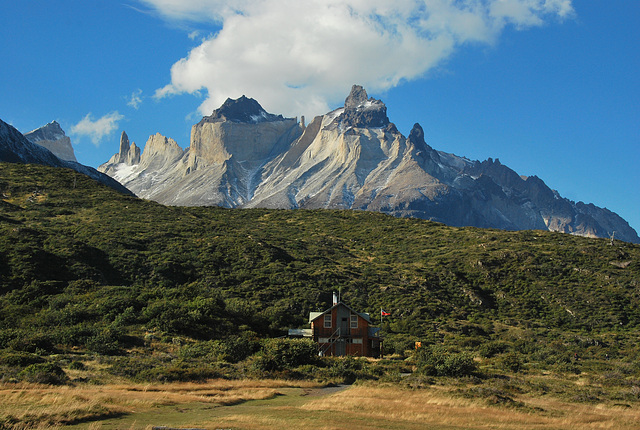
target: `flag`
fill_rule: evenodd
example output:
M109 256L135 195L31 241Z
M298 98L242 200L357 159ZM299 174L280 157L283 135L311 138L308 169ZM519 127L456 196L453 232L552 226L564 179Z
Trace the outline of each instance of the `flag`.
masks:
M390 316L391 314L391 313L381 309L381 316Z

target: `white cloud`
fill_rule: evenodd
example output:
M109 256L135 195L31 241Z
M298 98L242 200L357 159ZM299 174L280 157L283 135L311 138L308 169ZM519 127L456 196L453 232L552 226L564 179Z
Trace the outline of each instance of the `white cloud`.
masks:
M110 136L118 127L118 122L125 117L116 111L114 111L94 121L91 113L87 114L79 123L71 127L70 133L79 136L86 136L90 138L93 143L97 146L99 145L103 138Z
M137 110L138 110L140 105L142 102L142 92L144 92L140 89L136 89L131 95L128 102L127 101L127 105Z
M566 18L574 12L570 0L395 0L226 0L140 0L154 8L167 19L219 23L221 30L204 41L171 67L171 83L156 91L155 97L206 90L207 96L199 110L204 116L221 105L227 97L236 98L243 94L255 98L269 111L289 115L313 115L326 112L330 105L343 99L353 83L363 84L370 92L379 92L393 87L404 81L420 78L454 53L457 47L469 43L493 44L507 25L522 28L541 25L549 18Z

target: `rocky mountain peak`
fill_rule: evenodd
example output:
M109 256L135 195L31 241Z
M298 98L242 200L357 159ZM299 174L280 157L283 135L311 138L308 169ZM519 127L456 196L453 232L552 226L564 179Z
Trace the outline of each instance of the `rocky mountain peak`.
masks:
M135 165L139 163L141 157L140 148L136 146L135 142L130 143L128 136L124 130L121 134L119 152L113 155L109 162L115 164L119 163L123 163L127 165Z
M344 111L341 115L336 118L335 122L341 124L342 127L371 128L380 128L389 126L390 122L387 116L387 109L385 104L381 101L373 98L369 98L365 89L359 85L353 85L350 93L345 100Z
M77 160L69 137L67 137L64 131L56 120L49 123L24 135L30 142L46 148L59 158L63 160L76 162Z
M345 100L344 108L356 108L361 105L368 101L368 95L366 91L362 86L358 85L353 85L350 93Z
M440 158L437 152L430 146L426 143L425 138L424 131L419 123L415 123L409 135L408 140L415 148L418 154L424 153L431 157L434 161L439 162Z
M203 118L200 123L229 121L243 123L248 123L253 124L267 122L279 121L284 120L283 116L271 114L265 111L262 107L255 99L248 98L244 95L237 99L228 98L221 107L213 111L212 115Z
M65 137L65 133L58 122L54 120L46 125L25 134L25 135L31 142L36 143L42 140L48 140L53 141L58 140Z
M414 144L418 150L423 149L431 149L431 147L426 143L424 135L424 131L419 123L415 123L409 135L408 140Z

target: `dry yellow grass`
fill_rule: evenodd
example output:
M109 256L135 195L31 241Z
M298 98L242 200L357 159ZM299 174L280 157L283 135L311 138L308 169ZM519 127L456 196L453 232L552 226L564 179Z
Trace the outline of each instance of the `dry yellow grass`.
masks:
M0 384L0 424L11 425L16 429L39 428L47 428L53 426L130 414L134 414L166 406L194 403L207 403L213 406L232 405L249 400L268 399L278 394L277 389L292 386L291 382L277 381L256 381L246 380L238 381L217 380L201 383L148 384L144 385L126 384L99 386L84 385L72 387L68 386L56 387L31 384ZM312 387L318 385L311 383L300 383L295 386Z
M81 427L87 429L149 429L151 421L155 425L171 424L176 427L255 429L277 428L281 430L305 428L326 429L498 429L640 429L640 411L635 407L621 407L563 402L555 398L521 396L515 399L526 406L517 408L489 406L480 399L465 399L453 394L450 387L437 386L416 390L387 386L353 386L337 393L323 396L303 396L317 387L315 383L283 381L236 381L216 380L201 384L188 383L136 385L128 384L102 386L52 387L29 385L0 385L0 416L12 415L16 420L14 429L51 428L71 422L103 417L103 420L85 422ZM247 400L263 400L267 401L243 403Z
M557 429L640 429L640 413L637 409L569 403L550 398L519 398L528 408L508 408L483 405L480 401L463 399L448 394L447 389L406 390L389 387L369 387L361 386L353 388L330 397L322 398L308 402L304 406L305 410L314 411L322 410L353 414L379 421L401 422L414 425L424 425L430 428L471 428L514 429L532 428Z

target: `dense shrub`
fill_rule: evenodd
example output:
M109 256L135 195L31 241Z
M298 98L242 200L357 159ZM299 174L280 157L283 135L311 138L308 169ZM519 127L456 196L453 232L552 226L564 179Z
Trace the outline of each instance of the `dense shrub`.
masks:
M168 299L157 300L145 308L142 313L143 319L147 321L148 325L168 333L181 334L200 339L211 339L226 333L231 329L230 322L224 318L226 314L224 301L216 298L197 296L186 300L182 299Z
M78 325L58 327L52 335L53 341L57 344L69 346L85 346L90 338L95 337L99 329L92 325L86 324L78 324Z
M520 356L516 353L508 353L500 357L500 363L502 367L506 370L516 373L520 372L524 368L524 364Z
M504 352L508 350L509 346L508 342L500 341L491 341L484 343L479 347L478 351L481 357L490 358L494 356Z
M385 355L396 354L403 356L405 353L405 351L410 351L414 350L415 346L415 337L410 336L406 335L395 335L385 339L384 345L384 351Z
M472 375L477 369L477 365L470 354L450 352L444 348L436 346L423 347L418 349L415 355L415 360L418 367L418 371L427 375L436 376L450 376L459 377Z
M144 370L137 374L136 379L141 381L156 382L172 382L203 381L209 379L218 378L222 376L218 369L202 363L192 363L178 361Z
M193 359L208 358L212 359L216 354L218 349L217 344L218 341L202 341L183 346L177 353L180 358L185 359Z
M245 359L257 352L260 348L260 342L246 337L237 337L219 340L197 342L193 344L182 347L178 353L181 358L190 359L205 357L215 361L221 361L231 363L236 363Z
M345 357L343 358L339 358L334 360L330 368L330 375L333 377L337 377L343 379L344 383L350 384L354 382L357 378L359 372L362 368L362 363L358 361L351 357Z
M86 365L83 362L75 360L69 364L69 369L72 370L81 370L79 371L85 370L87 369Z
M54 352L56 351L52 341L52 336L46 333L42 334L38 333L25 333L23 336L15 338L9 342L9 347L17 351L30 352L30 353L47 352Z
M35 354L24 352L8 352L0 355L0 364L12 367L25 367L33 364L44 363L45 361L43 358Z
M350 356L338 357L330 359L330 366L328 370L328 377L341 379L343 383L349 384L353 383L357 380L372 379L379 379L385 372L384 368L377 366L371 366L365 361L360 359L356 359Z
M202 381L208 379L221 377L225 376L218 367L201 360L196 360L176 359L170 356L158 357L145 357L133 356L131 357L121 357L109 359L111 366L107 369L111 374L124 377L141 382L160 382L183 381Z
M267 339L263 341L261 350L259 355L254 363L257 369L264 371L275 371L289 369L304 365L316 363L318 359L317 346L313 341L304 339L281 339Z
M68 380L67 376L59 365L52 363L37 363L28 366L17 375L22 379L29 382L53 385L59 385L64 383Z
M93 352L104 355L118 355L122 353L122 350L120 346L120 341L123 335L120 330L112 327L104 329L92 337L87 339L86 344L87 349Z
M157 366L165 366L167 361L160 358L130 356L132 357L120 357L108 359L109 366L107 370L110 373L114 375L133 379L134 380L140 380L140 374L141 375Z
M242 337L238 337L218 341L218 360L235 363L243 360L257 352L260 348L260 344L258 341Z

